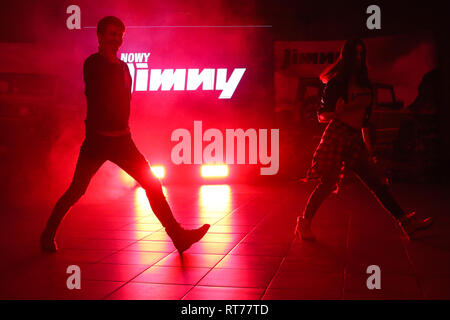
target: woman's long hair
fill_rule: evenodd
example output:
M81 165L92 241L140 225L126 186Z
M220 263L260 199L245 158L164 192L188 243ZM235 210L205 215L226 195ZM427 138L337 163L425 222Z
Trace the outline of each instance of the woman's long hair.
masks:
M370 87L370 82L366 62L366 47L363 41L358 38L354 38L347 40L341 49L339 58L321 73L320 78L323 83L328 83L331 79L336 78L348 83L353 72L357 72L356 78L359 85L363 86ZM358 45L362 46L363 50L361 57L361 67L357 70L355 70L354 65L356 57Z

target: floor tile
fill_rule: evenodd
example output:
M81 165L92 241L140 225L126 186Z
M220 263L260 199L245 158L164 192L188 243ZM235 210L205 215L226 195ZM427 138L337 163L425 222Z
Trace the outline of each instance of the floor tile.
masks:
M82 273L83 278L90 280L96 280L119 281L129 281L148 268L149 268L149 265L145 265L137 264L133 265L127 264L107 264L99 263L88 266Z
M225 269L213 268L199 283L199 285L206 286L219 286L238 287L242 287L263 288L267 287L274 273L272 270L244 269Z
M223 287L201 286L197 286L187 293L183 300L258 300L261 296L265 289L259 288L245 288Z
M271 270L276 271L282 261L282 257L258 256L254 256L232 255L226 255L216 266L216 268L246 269L267 270Z
M194 244L180 256L161 224L146 203L143 208L136 208L134 191L126 192L119 198L112 201L82 198L63 222L57 237L59 252L50 255L41 253L38 246L39 232L49 213L47 209L36 206L25 206L3 214L8 224L0 224L0 233L6 236L0 252L0 298L7 299L190 299L373 299L450 299L450 219L441 208L447 201L448 190L441 187L417 185L394 185L395 193L406 208L417 208L417 212L423 216L433 213L436 223L432 228L418 233L412 241L406 242L396 223L359 183L344 183L339 196L332 195L321 206L314 219L312 227L317 239L313 242L294 240L293 235L297 216L306 202L313 185L286 183L280 186L235 184L227 186L226 206L216 203L222 197L208 199L200 186L166 185L166 193L176 217L186 229L196 228L206 221L212 224L208 234L199 242ZM366 284L368 276L366 272L369 265L380 265L382 289L378 291L368 290ZM78 265L81 269L82 291L67 290L68 265Z
M174 252L175 248L172 242L167 241L145 240L141 240L139 241L134 243L129 246L126 247L122 250L127 251L139 251L160 252L164 252L169 253Z
M368 289L366 281L367 282L369 275L352 274L346 274L344 288L344 292L343 299L385 299L389 300L396 299L419 299L424 298L418 284L416 278L412 276L396 275L392 275L381 273L380 281L381 283L381 289Z
M183 285L155 284L151 283L142 283L130 282L125 285L106 298L109 300L178 300L182 298L193 286Z
M261 243L241 243L235 247L230 253L234 255L254 255L271 256L280 257L285 256L289 248L289 244L283 244Z
M185 284L194 285L211 269L207 268L171 267L158 266L152 266L137 277L131 281L136 282L162 283L171 284Z
M173 252L163 259L156 264L159 266L194 267L202 267L211 268L215 266L223 257L223 255L209 254L203 254L183 253L182 257L178 252Z
M450 300L450 276L437 276L429 275L431 276L424 277L419 279L425 297L428 299Z
M201 254L211 254L224 255L230 252L236 245L235 243L229 242L200 242L193 244L189 249L184 252L186 253Z
M322 297L329 299L339 299L341 296L343 284L343 275L339 273L334 274L332 273L295 272L289 271L279 271L274 277L268 289L295 289L299 295L306 299L308 297L311 299L315 299Z
M79 244L76 248L88 250L88 249L97 250L120 250L126 247L135 242L137 242L135 240L113 239L85 239L84 241L79 243Z
M105 258L100 261L101 263L122 264L135 264L148 265L152 265L156 263L168 255L168 253L160 252L133 251L120 251L109 256Z

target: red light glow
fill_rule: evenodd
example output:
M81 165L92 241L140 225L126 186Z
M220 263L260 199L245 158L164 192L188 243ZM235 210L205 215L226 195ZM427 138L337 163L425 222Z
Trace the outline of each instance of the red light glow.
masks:
M151 168L153 175L159 179L163 179L165 177L166 171L164 166L160 165L154 165L156 166L151 166Z
M201 176L204 178L212 178L227 177L229 174L229 169L228 165L202 165L201 168Z

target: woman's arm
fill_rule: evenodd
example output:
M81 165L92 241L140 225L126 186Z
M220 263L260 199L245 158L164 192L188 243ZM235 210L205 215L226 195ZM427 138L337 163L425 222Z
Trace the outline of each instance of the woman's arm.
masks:
M372 154L373 150L372 142L370 132L370 127L363 127L362 129L362 133L364 144L365 142L366 147L369 152L369 154Z
M349 103L345 103L345 101L340 97L336 103L336 108L334 112L323 112L319 114L318 119L319 123L326 123L334 118L338 118L346 115L353 112L366 106L371 103L370 96L362 95L356 97L353 101Z
M365 94L363 95L359 95L354 98L352 102L346 103L343 99L339 99L336 104L336 114L340 115L353 112L354 111L359 109L364 108L371 103L371 98L369 94Z
M333 119L334 118L335 112L322 112L322 113L318 115L318 119L319 123L327 123Z
M340 96L342 87L342 83L335 79L331 79L324 87L322 93L320 103L320 107L317 113L319 123L326 123L334 118L336 102Z

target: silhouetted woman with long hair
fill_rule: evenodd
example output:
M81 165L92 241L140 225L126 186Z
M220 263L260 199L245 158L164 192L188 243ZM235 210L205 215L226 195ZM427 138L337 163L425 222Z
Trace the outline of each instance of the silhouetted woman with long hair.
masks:
M406 214L399 205L389 190L386 180L379 174L371 157L371 145L369 137L369 122L372 106L372 87L368 75L366 60L366 48L364 42L360 39L355 38L346 41L336 62L329 67L320 75L320 79L325 85L318 114L319 123L328 123L313 157L312 164L307 174L307 180L314 180L318 183L309 198L302 216L298 216L295 236L304 240L315 240L314 234L311 229L311 225L314 215L322 203L332 192L337 190L342 179L345 168L351 169L368 188L381 204L399 223L406 235L411 236L415 231L428 227L431 223L431 217L424 220L417 218L414 212Z

